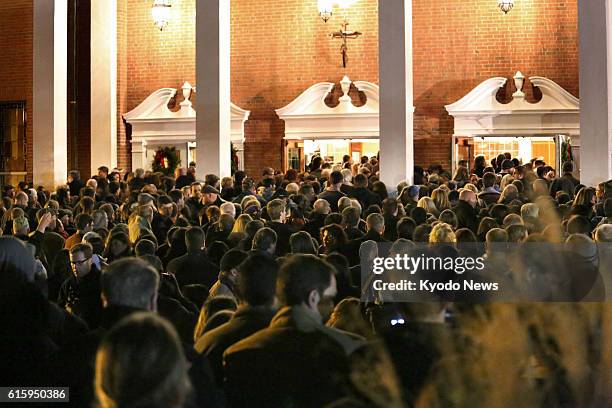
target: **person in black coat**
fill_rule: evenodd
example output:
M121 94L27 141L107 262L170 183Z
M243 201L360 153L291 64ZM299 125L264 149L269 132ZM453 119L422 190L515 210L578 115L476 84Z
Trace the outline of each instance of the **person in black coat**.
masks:
M218 272L218 267L208 259L204 250L205 246L205 238L204 233L200 227L190 227L185 234L185 242L187 249L187 253L179 257L169 261L166 270L169 273L174 275L180 287L191 284L202 284L209 288L213 285L217 278Z
M453 210L457 216L458 224L458 229L463 228L467 228L476 234L478 230L479 221L476 209L477 198L474 192L470 190L464 189L460 194L459 200L456 206Z
M368 216L366 220L366 226L367 232L363 237L353 240L348 243L348 249L349 247L347 258L351 267L360 264L359 251L362 244L367 241L382 242L388 242L383 236L385 229L385 221L382 215L378 213L373 213Z
M320 230L325 224L325 218L331 211L329 203L325 200L321 199L317 199L314 204L312 213L308 222L304 225L303 230L309 233L311 237L320 242Z
M286 217L286 210L284 202L279 199L272 199L267 205L266 209L270 220L266 225L266 226L274 231L277 237L276 246L276 256L284 256L289 250L289 241L291 234L295 232L295 230L285 223Z
M380 196L374 193L368 189L368 178L363 174L359 174L354 177L354 187L349 197L355 198L359 201L361 205L364 210L373 205L381 205L381 201Z
M104 271L101 276L101 296L103 300L103 305L99 327L82 336L71 339L64 345L54 357L53 362L54 370L63 386L70 386L70 401L73 406L91 406L94 401L94 393L93 388L95 368L95 357L98 346L106 333L122 319L138 311L154 311L159 281L159 276L153 268L143 261L135 258L126 258L115 262Z
M92 259L93 251L92 246L86 243L74 245L70 250L70 259L73 275L66 280L61 286L57 302L60 307L62 307L86 321L90 328L95 328L98 326L102 307L100 296L100 277L101 271L97 268Z
M277 286L281 301L284 305L273 318L269 326L229 347L223 355L228 397L231 406L270 407L293 406L298 407L323 406L344 396L349 374L348 356L364 345L362 337L323 325L319 305L336 296L336 285L332 265L312 255L293 255L280 268Z
M230 321L215 329L204 334L195 345L195 350L207 356L219 385L223 383L222 360L223 354L228 347L258 331L267 327L275 313L273 306L275 295L275 289L278 265L275 261L264 255L256 254L251 256L239 266L239 271L237 285L240 296L239 308L232 317Z

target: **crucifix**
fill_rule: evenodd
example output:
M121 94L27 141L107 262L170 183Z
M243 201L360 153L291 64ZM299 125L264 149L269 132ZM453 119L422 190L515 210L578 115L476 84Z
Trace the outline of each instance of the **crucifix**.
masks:
M341 50L343 65L344 68L346 68L348 60L348 44L347 39L356 39L363 34L357 31L348 31L347 28L349 24L346 20L341 24L341 31L331 33L330 36L334 39L341 39L342 41Z

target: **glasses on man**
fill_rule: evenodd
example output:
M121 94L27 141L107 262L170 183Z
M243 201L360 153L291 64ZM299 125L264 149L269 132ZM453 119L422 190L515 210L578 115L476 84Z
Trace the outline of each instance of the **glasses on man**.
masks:
M72 261L71 259L70 263L76 266L82 265L83 264L88 261L91 257L85 259L77 261Z

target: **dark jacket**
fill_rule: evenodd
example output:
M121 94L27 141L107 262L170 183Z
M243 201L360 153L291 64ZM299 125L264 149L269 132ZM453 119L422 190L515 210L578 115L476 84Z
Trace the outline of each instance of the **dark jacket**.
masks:
M277 236L276 249L276 256L284 256L288 252L290 248L289 243L290 236L295 232L289 225L283 223L271 221L265 225L275 231Z
M195 251L186 254L170 261L167 266L166 271L175 276L180 287L191 284L202 284L209 288L215 283L219 272L217 266L209 260L204 251Z
M70 387L70 400L71 406L91 406L94 401L94 392L93 388L95 368L95 359L98 346L106 333L110 329L123 318L140 310L129 307L121 306L110 306L102 310L99 327L83 335L72 339L63 346L53 358L53 366L55 374L62 385Z
M570 198L574 198L574 193L575 187L581 182L573 177L572 173L565 173L562 177L554 179L550 186L550 193L552 197L555 197L557 192L562 191L566 192L570 197Z
M371 191L364 187L360 187L358 188L354 188L352 192L349 197L357 199L360 203L364 212L369 206L374 205L381 205L381 201L379 196Z
M58 298L58 305L64 308L84 320L92 329L98 327L100 320L102 309L100 279L101 271L93 264L91 270L85 277L78 279L73 275L62 284Z
M304 225L303 230L309 233L311 237L320 242L320 230L324 225L324 221L327 215L323 214L314 214L312 218Z
M206 355L210 363L218 383L222 385L223 377L222 357L225 350L237 342L268 326L276 311L269 307L263 306L254 307L248 306L242 306L235 312L230 321L215 329L204 334L197 342L194 347L197 352Z
M303 306L294 306L281 309L273 319L269 327L231 346L224 354L226 381L229 399L232 406L267 407L293 406L298 407L320 407L341 397L348 380L349 370L347 356L363 344L356 336L324 326L319 319Z
M477 213L475 208L465 201L460 200L456 206L453 210L457 216L458 222L458 228L467 228L476 234L478 230L479 225L479 221Z
M332 213L333 212L338 212L339 210L338 206L338 202L341 198L346 196L345 194L339 191L331 190L326 190L321 193L318 196L319 199L323 199L327 201L330 205Z

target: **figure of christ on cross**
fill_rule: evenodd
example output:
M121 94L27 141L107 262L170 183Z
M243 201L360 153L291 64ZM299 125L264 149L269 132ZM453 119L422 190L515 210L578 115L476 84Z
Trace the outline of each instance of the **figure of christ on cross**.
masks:
M348 44L347 39L356 39L363 34L357 31L348 31L347 28L349 24L346 20L341 24L341 31L331 33L330 36L335 39L342 39L341 52L342 56L343 68L346 68L348 60Z

